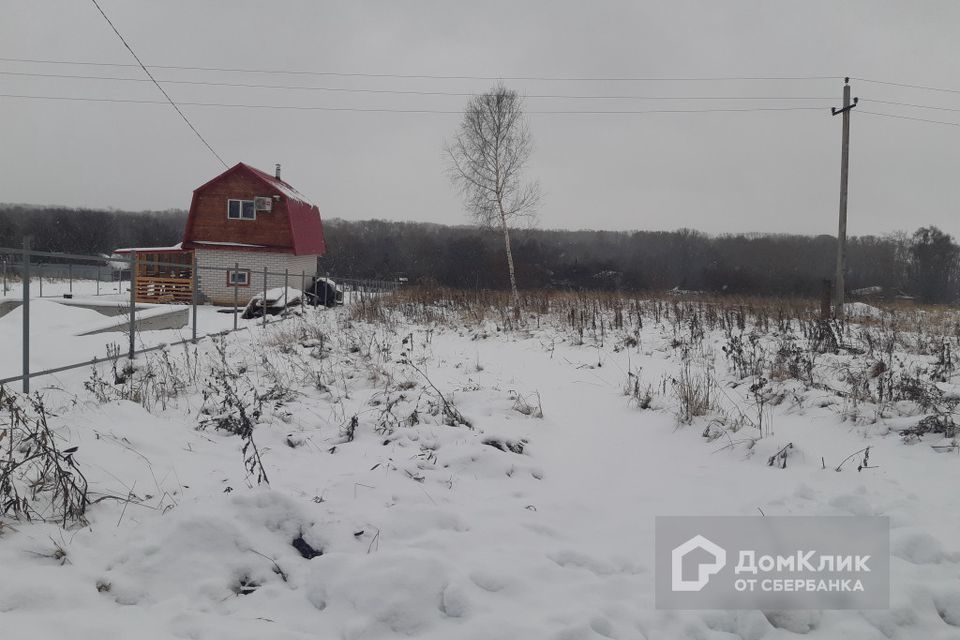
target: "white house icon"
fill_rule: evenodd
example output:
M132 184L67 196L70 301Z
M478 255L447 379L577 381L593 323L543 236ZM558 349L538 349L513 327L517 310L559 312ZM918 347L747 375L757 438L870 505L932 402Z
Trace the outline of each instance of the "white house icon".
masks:
M697 535L674 549L672 553L672 591L691 592L701 591L707 584L711 576L720 572L726 564L726 550L701 535ZM696 580L683 580L683 558L695 549L702 549L714 557L714 562L698 564L698 574Z

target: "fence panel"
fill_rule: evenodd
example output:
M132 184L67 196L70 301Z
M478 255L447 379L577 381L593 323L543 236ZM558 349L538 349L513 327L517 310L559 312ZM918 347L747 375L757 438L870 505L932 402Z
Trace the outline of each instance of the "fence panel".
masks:
M129 345L125 357L132 359L137 355L172 345L196 342L212 335L220 335L249 326L238 323L245 304L237 279L232 280L232 329L215 330L203 335L198 334L198 307L203 305L202 292L204 280L231 282L229 272L258 273L259 277L244 288L251 297L259 295L266 301L271 285L283 286L282 299L262 311L262 323L266 327L275 311L282 319L289 316L291 284L300 292L300 305L334 306L338 300L330 300L329 295L342 296L342 303L362 302L370 297L395 291L397 284L390 281L332 277L328 274L276 272L247 269L240 262L228 268L197 265L194 256L192 278L164 278L137 275L136 258L109 258L30 250L29 239L25 239L23 249L0 247L0 294L15 302L19 297L23 320L21 343L22 363L20 375L0 379L0 385L20 381L24 392L29 393L31 378L112 361L122 356L118 354L37 371L30 371L30 300L45 297L108 297L124 307L123 314L127 316ZM191 338L137 348L138 313L145 310L144 297L172 305L190 305ZM335 283L340 293L330 293L330 287L313 288L314 281ZM309 288L316 294L312 301L305 295ZM164 262L152 266L167 266ZM171 263L182 268L183 264Z

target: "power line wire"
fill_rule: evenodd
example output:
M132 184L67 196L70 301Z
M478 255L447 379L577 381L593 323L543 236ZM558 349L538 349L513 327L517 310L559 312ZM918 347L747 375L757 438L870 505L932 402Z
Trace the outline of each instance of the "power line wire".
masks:
M701 109L661 109L639 110L527 110L527 114L548 115L608 115L710 113L823 110L822 107L801 107L707 108ZM462 110L411 109L339 107L304 105L282 105L206 102L181 102L180 106L215 107L290 110L364 112L383 113L409 113L462 115ZM107 103L148 104L167 104L167 102L156 100L124 99L118 98L97 98L70 96L29 95L0 93L0 98L4 98Z
M857 109L857 112L861 114L884 117L907 120L928 123L946 125L956 127L960 127L960 123L921 118L909 116L894 114L875 112Z
M907 107L931 110L954 112L960 112L960 108L941 107L937 106L925 105L892 101L888 101L872 99L866 99L861 102L870 102L878 104L890 105Z
M304 70L266 69L165 65L149 65L153 69L218 72L326 76L345 77L424 79L449 80L503 80L601 82L605 81L628 82L641 82L748 81L790 81L813 80L837 80L840 76L722 76L674 77L586 76L582 77L560 76L506 76L411 74L348 72ZM87 61L35 59L4 57L0 57L0 61L22 63L75 65L109 67L132 67L137 65L121 63L107 63Z
M142 62L104 11L96 0L91 0L94 5L117 36L136 61L139 66L161 92L169 103L177 112L184 121L201 141L225 168L229 168L226 163L201 134L167 93Z
M329 92L431 96L472 97L479 94L475 92L457 92L402 90L288 85L219 82L163 79L164 84L175 84L220 87L320 91ZM751 101L760 100L810 101L833 100L833 97L767 96L659 96L613 95L559 94L525 94L523 98L534 99L613 99L636 100L743 100ZM152 82L148 79L121 77L0 71L0 76L117 81L140 82Z
M944 88L925 85L921 85L871 79L851 77L852 79L864 82L897 87L931 91L956 94L960 93L960 89Z
M306 105L284 105L200 102L188 102L180 101L180 106L268 109L332 111L341 111L405 113L448 114L462 115L462 111L423 109L365 108L312 106ZM164 105L168 102L157 100L110 98L101 98L70 96L31 95L0 93L0 98L29 99L38 100L133 104L156 105Z

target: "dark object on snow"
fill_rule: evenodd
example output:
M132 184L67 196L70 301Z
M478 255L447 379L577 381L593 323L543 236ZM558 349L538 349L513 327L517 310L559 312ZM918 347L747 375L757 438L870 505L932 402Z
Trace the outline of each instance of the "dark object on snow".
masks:
M903 430L900 433L901 438L906 442L912 439L920 439L924 435L929 433L936 434L941 434L946 438L952 438L956 436L958 431L958 427L950 416L928 415L919 421L917 425Z
M266 313L270 315L282 314L292 308L302 306L302 296L299 290L291 288L278 288L266 291L266 304L264 304L264 292L258 293L251 298L241 315L245 320L264 316L264 307L266 307Z
M304 291L306 303L311 306L320 306L333 307L339 305L343 305L343 292L334 281L323 277L314 277L312 281Z
M300 554L304 558L309 560L322 555L323 554L322 550L315 549L315 548L305 541L302 535L300 535L292 541L292 545Z
M248 305L241 314L242 319L251 319L263 317L263 311L262 307L259 303ZM272 307L268 307L266 312L270 315L276 315L280 312ZM227 313L231 311L223 311Z
M785 469L787 465L787 451L793 448L793 443L791 442L786 445L775 454L768 459L768 466L776 466L782 469Z
M243 576L233 588L233 590L236 595L248 595L254 592L260 585L260 584L248 576Z
M503 439L503 440L495 438L487 438L483 440L483 444L487 445L506 452L512 452L518 454L523 454L525 446L529 443L526 438L514 441Z

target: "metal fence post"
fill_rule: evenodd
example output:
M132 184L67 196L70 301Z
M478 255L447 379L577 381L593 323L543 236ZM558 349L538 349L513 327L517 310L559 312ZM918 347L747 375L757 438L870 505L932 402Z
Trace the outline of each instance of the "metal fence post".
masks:
M5 256L2 260L2 268L3 290L3 296L6 297L7 291L7 260Z
M233 310L233 326L234 332L238 327L238 285L239 263L235 261L235 269L233 275L233 287L234 291Z
M43 298L43 264L41 261L38 265L39 290L38 296Z
M289 276L289 272L288 268L285 268L284 273L284 299L283 316L287 315L288 296Z
M101 268L98 264L97 268L96 285L96 295L99 296L100 294L100 288L101 272Z
M268 271L266 265L264 268L264 278L263 287L264 285L262 304L263 320L263 324L265 328L267 321L267 300L268 278Z
M197 341L197 304L199 293L200 276L199 275L198 263L196 251L194 251L192 258L192 275L193 279L191 297L192 315L191 322L192 326L191 331L192 331L191 340L194 345Z
M327 298L328 294L328 291L330 287L329 272L326 272L326 278L324 284L324 307L328 307L328 302Z
M130 265L130 300L129 323L129 349L128 358L132 361L135 356L135 338L136 286L136 275L138 259L134 251L132 261Z
M30 330L30 259L31 237L26 235L23 240L22 297L23 323L22 352L22 389L24 394L28 394L30 390L29 365Z
M301 307L306 307L306 296L305 273L305 269L301 274Z
M73 289L72 263L68 263L68 292L72 297Z

